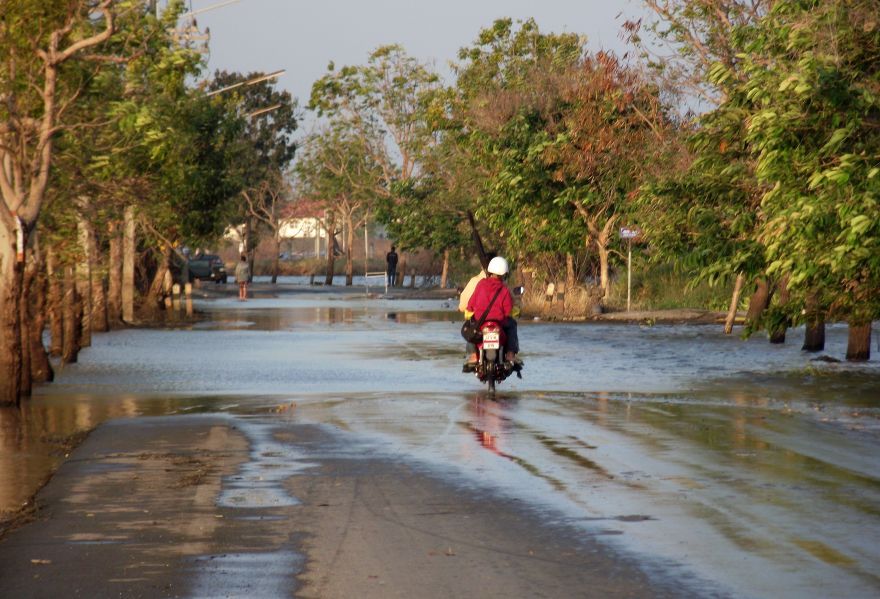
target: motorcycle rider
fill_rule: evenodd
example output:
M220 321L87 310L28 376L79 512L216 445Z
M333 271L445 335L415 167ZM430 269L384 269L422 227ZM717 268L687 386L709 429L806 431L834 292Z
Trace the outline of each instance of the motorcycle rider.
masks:
M501 288L500 292L490 308L485 320L499 322L507 338L505 360L521 367L521 362L516 356L519 352L519 347L516 321L511 316L514 304L512 296L503 279L509 272L508 261L499 255L491 259L487 268L487 276L478 283L467 304L467 311L473 314L483 315L496 293Z

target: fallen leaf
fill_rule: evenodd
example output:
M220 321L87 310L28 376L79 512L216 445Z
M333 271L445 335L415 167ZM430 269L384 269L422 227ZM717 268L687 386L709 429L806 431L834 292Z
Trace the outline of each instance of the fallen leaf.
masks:
M51 560L41 559L30 559L31 563L37 565L47 565L52 563Z

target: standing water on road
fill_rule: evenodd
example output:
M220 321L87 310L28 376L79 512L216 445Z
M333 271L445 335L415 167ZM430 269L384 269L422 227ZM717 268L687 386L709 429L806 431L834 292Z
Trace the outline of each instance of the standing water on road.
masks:
M96 336L92 346L19 410L0 411L0 509L9 511L21 505L66 450L60 439L118 417L219 412L284 425L293 422L323 425L369 455L414 462L433 471L526 502L550 521L599 535L614 547L699 579L722 594L741 596L876 596L880 591L880 511L880 364L853 365L816 362L799 350L802 331L792 331L785 346L722 335L719 326L520 323L525 367L523 380L507 379L494 399L487 396L473 376L459 372L463 353L455 301L371 299L335 291L289 288L287 294L242 303L224 299L199 303L204 320L179 329L123 330ZM844 355L846 326L828 328L827 355Z

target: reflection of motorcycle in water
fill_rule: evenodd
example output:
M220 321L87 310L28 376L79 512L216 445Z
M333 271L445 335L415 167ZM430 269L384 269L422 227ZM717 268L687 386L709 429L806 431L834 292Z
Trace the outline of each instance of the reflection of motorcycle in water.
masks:
M499 436L503 428L503 421L499 414L494 410L497 406L488 405L481 398L477 397L472 400L471 405L475 417L470 427L480 445L496 454L503 455L498 446Z
M473 418L469 424L470 429L479 445L483 448L502 457L515 460L513 456L505 452L506 439L512 429L512 425L507 413L516 407L516 399L500 400L502 401L488 400L485 396L475 395L469 403Z
M505 361L505 351L506 337L501 324L495 321L486 321L481 325L482 341L476 344L478 359L475 370L476 375L480 382L486 383L490 392L495 391L496 382L504 380L515 372L517 376L521 378L521 365L513 362Z

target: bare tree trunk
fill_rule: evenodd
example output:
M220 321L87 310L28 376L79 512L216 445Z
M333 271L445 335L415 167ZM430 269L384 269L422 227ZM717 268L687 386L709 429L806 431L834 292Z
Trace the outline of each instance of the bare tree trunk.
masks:
M19 307L19 328L21 339L21 349L20 394L22 398L30 397L32 392L32 378L30 344L31 332L30 303L33 284L36 274L35 256L29 251L25 265L20 292Z
M273 261L271 282L274 286L277 282L280 269L280 256L281 240L280 235L277 231L273 237L273 246L274 254Z
M166 276L169 271L170 257L170 247L162 252L158 267L150 286L149 295L151 306L157 308L163 305L166 294Z
M101 264L102 261L98 249L97 240L94 227L91 227L90 244L89 252L91 279L91 298L92 332L106 332L109 330L107 306L107 296L105 284L105 274Z
M725 320L724 333L728 335L732 333L733 327L735 322L738 305L744 283L744 275L740 273L737 274L731 299L729 310Z
M566 253L566 289L570 291L570 290L574 289L576 282L575 278L574 257L572 253Z
M587 245L592 240L596 247L600 262L600 281L601 297L602 303L606 302L610 296L610 272L609 257L610 253L608 249L614 225L617 219L614 215L608 219L600 231L594 218L587 221L588 229L590 234L587 238Z
M769 342L775 344L781 344L785 342L786 335L786 331L788 327L788 318L784 320L773 324L773 330L769 331ZM777 286L777 305L784 306L789 302L788 280L787 276L781 280Z
M820 308L818 299L816 294L811 294L807 299L805 308L806 314L806 319L805 336L802 351L815 352L823 351L825 346L825 314Z
M325 285L329 286L333 284L333 280L335 268L335 238L336 232L335 225L328 228L327 258L325 278Z
M62 364L74 363L77 361L80 348L81 315L79 298L77 297L75 273L73 266L67 266L64 271L63 321L64 329L62 355Z
M80 252L76 266L76 286L77 294L82 304L82 318L81 347L89 347L91 343L92 321L92 287L91 280L92 276L91 269L92 260L90 258L91 238L93 234L90 224L82 214L78 214L77 221L78 244Z
M31 297L33 298L31 305L31 333L29 341L31 360L31 376L35 383L47 383L55 379L55 372L52 368L52 364L49 360L49 354L43 344L43 332L46 327L46 295L48 287L48 280L45 271L39 263Z
M43 262L36 234L33 232L24 272L20 308L22 356L21 391L23 397L31 396L33 382L44 382L51 379L52 373L46 352L41 341L45 323L45 279L43 275Z
M449 263L450 259L450 252L448 248L444 250L441 277L440 287L444 289L447 288L448 282Z
M63 348L63 318L62 314L63 294L63 274L58 265L56 251L51 246L47 253L48 302L47 308L49 313L50 329L50 345L49 352L51 356L61 357Z
M403 278L404 280L406 273L406 259L402 258L399 264L397 275L395 278L395 286L403 288L404 284Z
M870 359L870 347L872 322L864 323L850 321L849 326L848 343L846 357L846 361L866 361Z
M766 280L760 277L756 282L756 288L751 297L746 317L746 321L747 325L755 330L759 329L761 317L763 313L769 304L770 298L770 289Z
M107 311L108 327L116 327L122 324L122 273L123 269L122 250L123 242L120 232L119 222L111 221L108 226L109 238L108 290L107 299Z
M354 234L354 229L350 213L346 217L346 229L345 233L346 237L346 246L345 250L346 262L346 286L352 286L353 282L353 258L352 253Z
M124 216L122 283L121 293L122 303L122 317L124 321L130 323L134 321L135 274L135 237L136 229L135 225L134 208L130 206L125 209Z
M0 405L16 405L20 403L21 386L22 352L19 307L23 273L16 255L16 226L6 221L7 215L0 214Z
M601 298L603 302L607 301L610 295L609 268L609 253L606 245L600 244L597 239L597 249L600 261L600 280Z

